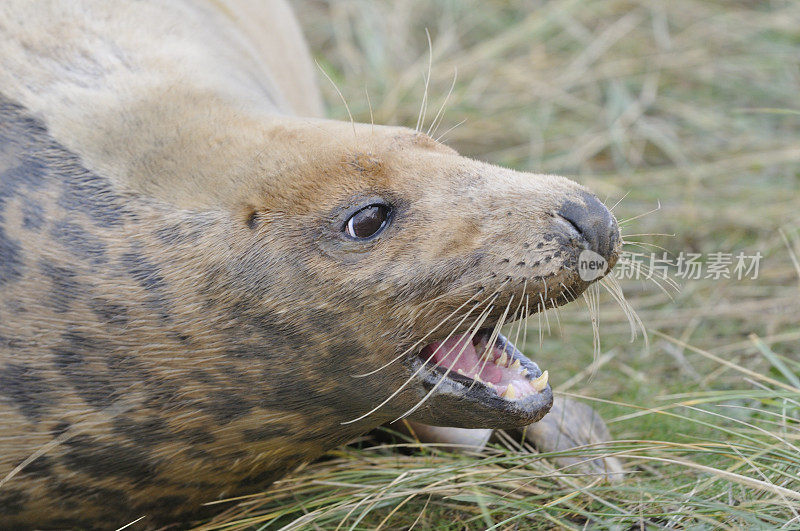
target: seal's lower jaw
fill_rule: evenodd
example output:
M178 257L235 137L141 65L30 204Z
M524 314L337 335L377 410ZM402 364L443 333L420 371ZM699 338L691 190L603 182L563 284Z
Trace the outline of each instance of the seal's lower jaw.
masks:
M553 395L548 383L548 374L526 357L500 333L493 337L491 329L481 329L472 337L468 334L455 335L443 341L434 342L422 349L412 361L412 369L420 380L426 393L433 392L410 418L431 424L468 428L507 428L523 426L539 420L547 413L552 405Z

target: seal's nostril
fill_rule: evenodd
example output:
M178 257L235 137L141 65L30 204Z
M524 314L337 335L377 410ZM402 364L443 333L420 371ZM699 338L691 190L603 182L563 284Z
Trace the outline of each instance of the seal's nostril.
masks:
M556 213L571 225L583 238L588 244L590 249L596 252L605 258L609 259L617 244L619 237L619 231L618 226L612 215L602 202L593 195L588 193L582 193L582 201L568 201L563 204Z

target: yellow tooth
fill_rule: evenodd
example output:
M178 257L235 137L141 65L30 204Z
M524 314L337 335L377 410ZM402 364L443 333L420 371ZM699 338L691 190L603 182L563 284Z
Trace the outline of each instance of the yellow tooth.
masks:
M531 381L531 385L536 392L540 392L545 389L548 383L549 374L546 369L541 375L541 376Z
M513 369L519 370L521 366L521 364L519 360L515 360L511 365L510 368Z
M506 390L501 396L506 399L509 400L514 400L516 397L516 393L514 388L512 384L510 382Z
M481 359L487 361L491 361L493 356L492 353L492 349L488 349L483 352Z
M457 369L456 372L461 375L464 375L464 371L461 369Z
M507 364L508 359L506 353L504 352L503 351L500 357L495 363L496 365L505 367Z
M519 373L523 376L527 376L528 374L528 370L524 368L523 368L521 372Z

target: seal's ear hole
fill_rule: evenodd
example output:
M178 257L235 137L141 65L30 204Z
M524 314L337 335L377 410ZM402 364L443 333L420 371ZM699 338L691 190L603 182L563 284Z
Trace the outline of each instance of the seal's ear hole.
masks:
M258 212L255 210L251 210L247 216L245 221L247 226L251 229L255 229L257 225L258 218Z
M343 230L351 238L361 240L366 240L378 235L389 223L392 211L390 205L380 204L372 204L358 211L351 216L346 223Z

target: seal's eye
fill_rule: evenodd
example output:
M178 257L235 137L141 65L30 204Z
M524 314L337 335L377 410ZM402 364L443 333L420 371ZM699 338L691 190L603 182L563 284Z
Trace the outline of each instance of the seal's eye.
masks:
M391 208L387 205L379 204L374 204L361 209L350 217L344 228L345 233L352 238L362 240L370 238L376 235L385 228L388 223L391 212Z

